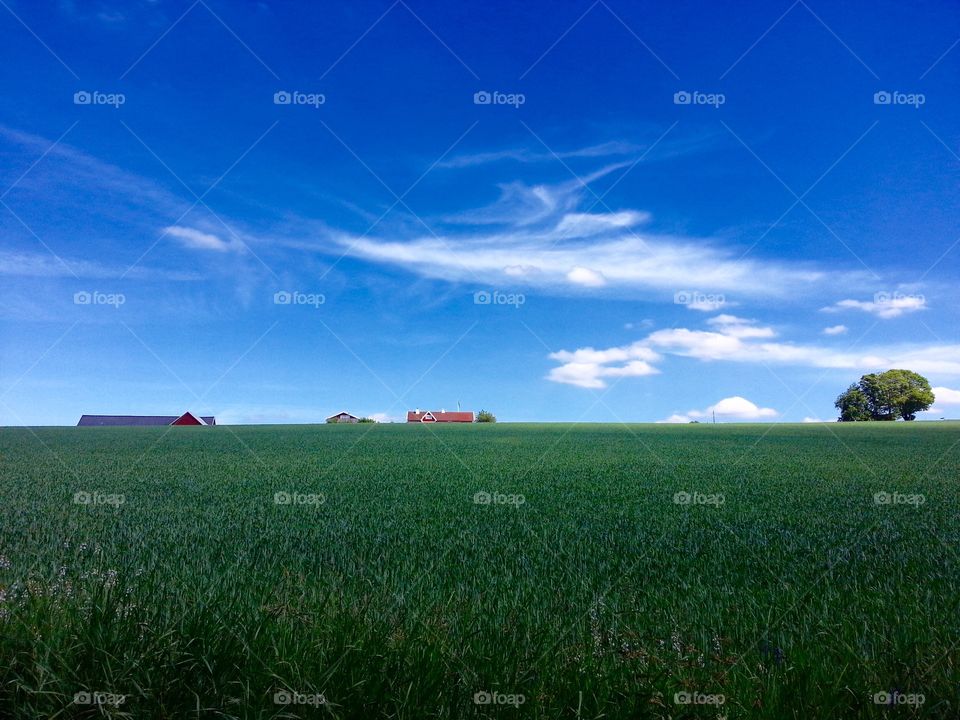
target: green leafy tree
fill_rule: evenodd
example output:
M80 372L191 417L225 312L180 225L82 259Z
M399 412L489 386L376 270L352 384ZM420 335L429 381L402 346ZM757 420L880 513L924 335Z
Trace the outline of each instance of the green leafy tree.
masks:
M840 411L839 421L868 421L873 419L870 410L867 396L861 389L858 383L852 383L845 392L838 397L835 403L835 407Z
M496 417L490 412L485 410L481 410L477 415L476 420L477 423L496 423Z
M366 424L375 423L377 421L372 418L368 417L361 417L357 422L362 424Z
M839 421L893 421L899 418L907 421L914 420L917 412L928 409L933 403L935 398L928 380L922 376L909 370L894 369L881 373L873 373L862 376L859 382L852 385L836 399L835 406L840 412Z

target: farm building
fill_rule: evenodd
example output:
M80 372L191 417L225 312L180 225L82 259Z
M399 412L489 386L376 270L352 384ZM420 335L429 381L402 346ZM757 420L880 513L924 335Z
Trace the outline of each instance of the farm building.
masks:
M344 411L326 418L326 423L356 423L360 420L358 417Z
M128 426L169 426L173 425L182 426L211 426L216 425L215 416L196 416L188 411L179 416L142 416L120 415L93 415L85 414L81 416L77 426L111 426L115 427Z
M407 411L407 423L470 423L474 422L474 413L471 411L463 411L449 412L444 410L438 411L422 411L418 409L413 411Z

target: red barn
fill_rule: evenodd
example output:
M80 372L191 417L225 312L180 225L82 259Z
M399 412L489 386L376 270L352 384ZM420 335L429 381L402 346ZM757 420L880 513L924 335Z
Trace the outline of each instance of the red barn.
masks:
M470 423L474 422L474 413L471 411L459 411L453 412L443 411L422 411L418 409L413 411L408 411L407 416L407 423Z

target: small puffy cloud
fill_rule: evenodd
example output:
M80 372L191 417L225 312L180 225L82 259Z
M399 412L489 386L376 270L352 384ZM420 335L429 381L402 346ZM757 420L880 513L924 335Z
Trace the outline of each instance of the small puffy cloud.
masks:
M690 411L689 416L694 417L707 417L715 414L720 417L741 420L750 420L776 417L779 413L771 408L762 408L742 396L733 396L724 399L702 411Z
M242 243L235 241L228 242L213 234L203 232L192 228L180 226L171 226L164 228L164 232L174 238L183 246L190 249L207 250L218 252L237 252L243 249Z
M828 422L818 418L811 417L807 416L809 417L804 417L802 421L804 423L815 423Z
M722 314L707 320L707 324L717 329L723 334L740 339L753 338L770 338L776 335L775 331L768 327L757 327L754 320L746 319L728 314Z
M574 284L586 287L601 287L607 283L602 274L588 268L578 266L569 271L566 276L569 281Z
M711 418L715 415L720 420L759 420L777 417L779 413L771 408L762 408L742 396L732 396L723 399L703 410L693 409L684 414L676 413L658 423L678 423L689 422L695 419L704 419Z
M956 405L960 404L960 390L956 390L941 386L931 388L935 396L935 403L946 405Z
M848 327L842 324L837 324L839 325L830 326L823 329L823 334L830 336L842 335L848 332Z
M926 301L923 295L911 295L899 293L877 293L872 301L863 301L851 299L844 299L821 310L828 312L838 312L844 310L855 309L872 314L882 319L892 319L913 312L926 309Z
M659 359L659 355L648 347L636 343L630 346L598 350L588 347L570 351L561 351L550 354L550 358L563 364L552 369L546 378L552 381L587 388L601 388L606 387L605 377L633 377L651 375L660 372L651 363Z

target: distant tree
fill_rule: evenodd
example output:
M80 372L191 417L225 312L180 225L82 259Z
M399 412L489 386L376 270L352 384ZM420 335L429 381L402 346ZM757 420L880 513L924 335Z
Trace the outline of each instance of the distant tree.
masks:
M490 412L485 410L481 410L477 415L476 420L477 423L496 423L496 417Z
M866 420L891 421L901 418L906 421L915 420L916 413L927 409L933 404L935 397L929 382L925 377L908 370L893 369L879 374L875 373L862 376L859 382L852 385L836 399L835 406L840 412L839 421L862 421Z
M368 417L362 417L356 422L361 423L377 423L375 422L377 421L372 418Z
M870 410L867 396L860 387L858 383L852 383L844 393L839 396L835 402L835 406L840 412L840 417L837 419L842 422L855 421L868 421L873 419Z

